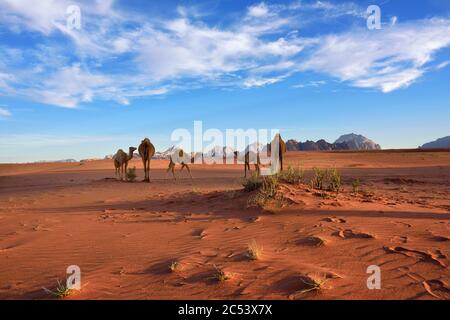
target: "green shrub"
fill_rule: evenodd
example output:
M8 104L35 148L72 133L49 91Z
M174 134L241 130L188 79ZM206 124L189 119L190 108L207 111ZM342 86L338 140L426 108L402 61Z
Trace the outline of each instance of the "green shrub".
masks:
M277 176L267 176L263 178L263 179L259 188L259 192L248 199L247 203L247 207L264 207L268 200L273 200L277 199L277 196L279 184Z
M251 192L255 190L258 190L262 185L262 183L259 178L257 174L258 173L253 173L249 178L245 179L244 184L243 182L244 190L247 192Z
M283 171L279 174L279 177L280 181L290 184L298 184L302 182L304 177L304 170L299 167L299 166L295 168L291 166L288 166L287 170Z
M360 181L358 177L357 179L353 180L352 185L353 189L353 193L356 194L358 194L359 193Z
M328 190L334 192L339 193L339 192L341 188L341 175L339 171L335 168L327 170Z
M133 182L136 178L137 177L136 172L136 167L132 167L134 168L128 168L126 174L127 181Z
M327 174L327 170L318 168L313 168L313 177L311 181L311 187L318 190L323 190L324 188L324 184Z
M263 178L263 180L262 185L260 189L260 193L266 198L275 198L277 194L278 190L279 184L277 176L267 176Z

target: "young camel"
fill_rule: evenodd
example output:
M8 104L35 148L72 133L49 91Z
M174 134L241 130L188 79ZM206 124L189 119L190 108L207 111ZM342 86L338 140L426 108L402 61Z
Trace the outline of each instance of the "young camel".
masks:
M143 181L148 182L150 182L149 172L150 170L150 162L155 153L155 148L148 138L143 139L140 144L138 150L143 162L144 168L145 177Z
M119 175L122 182L126 174L128 166L128 162L133 158L133 154L136 149L135 147L129 147L129 153L127 154L121 149L119 149L113 157L116 172L116 176Z
M248 147L247 147L244 158L244 167L245 175L243 176L247 177L247 170L250 171L250 163L254 163L256 171L258 176L260 175L260 168L261 164L260 157L260 153L259 151L255 152L254 151L250 151ZM287 149L286 150L286 145L280 134L276 134L273 141L277 141L275 140L278 139L279 146L278 151L278 158L280 166L280 167L276 169L283 172L283 159ZM237 157L238 153L239 152L235 152L235 156Z
M189 174L191 179L192 179L192 175L191 174L190 169L187 163L191 163L189 162L192 161L192 157L185 153L182 149L179 149L174 151L174 153L170 155L170 160L169 165L166 172L167 174L170 170L172 172L174 180L176 180L175 171L175 167L177 163L181 163L181 168L180 172L185 168L186 168Z
M250 173L251 169L250 168L250 163L253 163L258 176L260 175L260 164L261 164L260 160L260 156L259 152L250 151L247 147L244 157L244 168L245 174L244 176L246 179L247 175L247 169ZM234 153L235 155L236 160L240 154L237 150Z

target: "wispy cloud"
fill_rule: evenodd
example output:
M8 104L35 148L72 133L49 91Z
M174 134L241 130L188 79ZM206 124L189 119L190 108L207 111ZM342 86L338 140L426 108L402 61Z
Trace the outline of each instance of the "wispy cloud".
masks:
M310 81L306 83L299 84L292 86L295 88L301 88L314 87L318 87L326 84L327 82L323 80L313 80L315 81Z
M444 19L429 19L386 28L378 32L374 32L361 29L354 30L342 34L325 36L309 58L301 66L301 70L311 70L328 74L341 80L349 82L356 87L375 88L387 93L402 88L407 87L424 74L426 70L425 65L433 60L433 56L437 51L450 46L450 20Z
M0 119L4 119L10 117L12 115L10 111L3 107L0 107Z
M450 66L450 61L445 61L441 63L436 66L436 69L439 70L446 68L449 64Z

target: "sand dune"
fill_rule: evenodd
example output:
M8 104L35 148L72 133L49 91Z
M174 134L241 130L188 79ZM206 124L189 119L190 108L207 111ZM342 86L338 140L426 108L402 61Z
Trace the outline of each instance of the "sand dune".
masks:
M450 299L450 152L292 152L287 155L288 164L301 163L307 170L305 180L310 180L312 167L337 168L342 172L344 190L337 196L319 196L307 185L283 185L280 190L289 202L281 206L264 209L246 206L250 195L242 190L243 167L238 165L192 165L193 180L189 179L186 172L181 173L181 179L174 181L164 172L168 161L152 160L151 184L115 181L111 160L82 163L59 163L0 165L0 299L50 299L41 287L54 288L57 279L64 279L67 266L77 265L81 267L83 289L67 299ZM368 290L366 268L371 265L380 266L382 273L382 290ZM305 292L309 277L318 276L326 280L322 293ZM246 253L253 240L262 248L259 260L250 260ZM219 283L215 278L217 267L229 276L229 280ZM358 177L361 183L359 195L352 194L351 182ZM140 161L132 160L131 165L137 167L138 179L144 178ZM173 262L178 263L174 273L169 268Z

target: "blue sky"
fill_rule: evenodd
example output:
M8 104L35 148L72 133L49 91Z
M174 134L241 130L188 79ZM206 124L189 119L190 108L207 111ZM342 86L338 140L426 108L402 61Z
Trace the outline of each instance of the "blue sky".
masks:
M450 2L443 0L391 0L347 2L343 1L216 1L137 1L0 0L0 162L21 162L70 158L78 159L104 156L137 143L147 135L161 152L173 144L169 137L176 128L192 129L194 120L202 120L204 127L221 129L254 128L280 129L283 137L304 141L323 138L332 142L342 134L353 132L363 134L386 148L411 148L450 134ZM381 30L367 29L367 7L374 4L381 8ZM66 8L75 4L81 9L81 30L68 28Z

